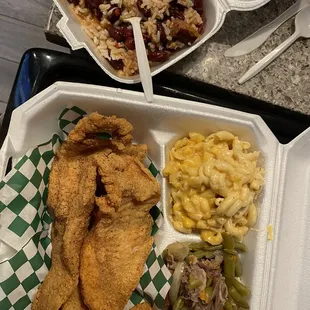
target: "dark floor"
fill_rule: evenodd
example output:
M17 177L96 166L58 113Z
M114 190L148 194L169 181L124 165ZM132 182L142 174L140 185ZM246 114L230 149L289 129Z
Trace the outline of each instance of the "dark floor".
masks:
M34 47L41 47L64 51L65 49L46 41L44 33L44 26L47 21L49 9L53 0L0 0L0 80L0 115L4 110L8 99L18 66L20 60L24 52L28 49Z

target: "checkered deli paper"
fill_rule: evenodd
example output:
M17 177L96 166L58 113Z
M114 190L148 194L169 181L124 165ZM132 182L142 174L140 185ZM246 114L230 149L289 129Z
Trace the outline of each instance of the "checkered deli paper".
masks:
M18 252L12 258L0 264L0 310L14 309L18 310L31 309L31 304L39 285L44 279L51 265L51 253L52 245L50 237L50 230L52 219L48 213L46 204L47 198L48 179L52 161L55 153L61 142L65 139L69 132L86 113L77 107L64 109L59 118L60 135L53 135L49 141L27 152L0 183L0 253L1 251L1 242L8 244ZM169 290L171 281L171 274L164 264L163 260L155 245L154 245L145 264L144 271L139 284L133 293L125 309L129 309L145 300L153 305L153 309L162 309L165 298ZM156 233L160 227L162 219L162 215L159 204L151 209L154 222L152 234ZM160 175L156 168L150 160L146 159L145 164L154 176L159 179Z

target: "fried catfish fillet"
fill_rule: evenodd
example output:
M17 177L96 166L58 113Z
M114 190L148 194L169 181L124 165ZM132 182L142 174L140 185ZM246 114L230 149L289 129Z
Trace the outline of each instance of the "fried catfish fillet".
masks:
M73 130L69 133L67 141L60 151L62 154L66 154L66 156L73 156L89 153L99 149L111 149L111 152L116 150L120 151L132 146L132 137L131 132L133 128L131 124L125 119L114 116L105 116L95 112L80 120ZM111 134L111 139L100 139L95 135L102 132Z
M140 278L143 273L144 264L149 254L152 247L153 240L151 233L153 221L150 215L142 211L137 211L137 207L129 204L124 206L127 210L122 212L118 212L110 218L102 218L97 224L86 239L84 243L82 251L80 275L83 300L88 307L93 310L123 310L129 299L133 291L139 283Z
M101 181L104 185L107 193L103 198L109 206L116 209L120 206L130 201L140 202L146 204L151 203L155 204L158 202L160 189L158 183L154 178L148 169L147 170L140 161L130 156L122 155L122 156L112 153L105 157L100 154L95 156L99 170L98 171L101 177Z
M68 138L58 150L53 163L49 181L48 199L47 204L54 214L55 220L53 225L55 232L52 237L52 267L37 293L33 302L32 309L37 310L59 310L67 301L72 302L70 296L75 297L74 292L78 286L81 248L88 230L90 216L95 204L97 165L94 154L99 151L106 156L115 151L124 154L128 153L141 160L145 156L146 146L135 146L131 145L132 138L131 133L132 125L124 119L119 119L114 116L108 117L96 113L92 113L78 122L76 126L69 134ZM99 139L95 133L109 132L113 138L107 140Z
M81 247L88 230L90 214L94 207L96 184L96 166L93 157L80 157L68 158L61 156L56 156L52 166L49 180L48 205L53 211L55 218L53 225L55 228L55 232L52 237L52 265L50 270L42 285L40 286L33 303L32 309L38 310L42 309L59 310L70 296L78 284Z
M153 222L149 212L153 205L158 202L160 195L160 187L156 180L144 166L136 159L130 156L111 154L106 158L98 154L96 158L102 182L106 190L106 195L96 200L99 205L99 211L98 220L85 240L82 249L80 275L83 301L91 310L123 310L143 273L144 264L151 250L153 241L151 234Z

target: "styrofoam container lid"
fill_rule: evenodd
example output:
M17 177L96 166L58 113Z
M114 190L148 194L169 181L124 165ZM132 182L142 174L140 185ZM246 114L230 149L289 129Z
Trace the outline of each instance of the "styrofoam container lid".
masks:
M271 0L203 0L204 4L204 11L206 23L206 26L202 35L192 46L185 47L171 55L168 61L151 67L151 74L154 76L164 70L171 66L192 52L200 46L216 33L220 29L224 22L226 14L231 10L248 11L256 9L268 3ZM140 82L140 76L136 75L128 77L122 77L118 75L116 71L105 58L101 56L94 43L83 30L80 22L71 9L67 0L53 0L59 9L63 16L57 25L60 31L67 41L73 50L85 48L100 67L111 77L117 81L130 84Z
M4 175L9 157L17 158L31 148L50 139L53 134L59 132L58 123L59 114L69 105L76 105L89 113L96 111L105 115L114 115L125 118L134 125L133 135L137 143L147 143L149 156L161 172L168 159L169 150L176 140L186 135L191 131L196 131L206 135L219 130L227 130L250 142L253 149L261 151L263 159L261 163L266 170L265 185L259 199L259 217L254 229L247 234L244 241L249 250L243 258L244 275L243 280L250 288L252 292L250 304L252 310L290 310L310 309L308 293L310 289L310 245L309 241L310 219L310 156L310 129L307 130L288 145L280 144L263 120L258 116L211 105L154 95L154 103L145 103L143 94L135 92L98 86L60 82L54 84L34 97L14 111L6 139L0 151L0 180ZM154 238L160 251L173 241L192 241L199 240L198 235L186 235L175 231L167 215L171 207L169 201L169 187L165 179L162 179L161 190L161 204L165 222ZM12 255L12 249L7 245L0 242L0 259ZM271 242L267 237L267 225L273 226L274 237Z

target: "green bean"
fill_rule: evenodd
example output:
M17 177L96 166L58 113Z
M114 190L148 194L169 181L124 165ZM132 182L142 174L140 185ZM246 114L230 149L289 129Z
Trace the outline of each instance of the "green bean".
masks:
M224 306L224 310L233 310L233 308L232 303L228 300L227 300Z
M213 292L213 288L211 287L206 287L205 290L206 295L206 299L207 303L209 303L211 299Z
M232 236L226 233L222 233L223 241L223 243L224 249L233 250L235 249L235 244L234 240Z
M236 258L236 256L232 255L229 254L224 252L224 276L228 278L234 278L235 276Z
M211 245L209 245L205 242L198 242L196 243L189 243L188 246L189 247L191 251L203 250L204 251L216 251L224 249L222 244L213 246Z
M235 302L231 305L233 306L233 310L238 310L238 307Z
M192 252L193 251L202 250L206 245L206 243L204 242L196 242L194 243L189 243L188 246Z
M182 310L184 307L184 302L182 298L180 297L178 297L173 306L173 310Z
M197 279L191 279L190 277L188 287L190 289L195 289L202 285L202 281Z
M235 249L239 250L243 252L247 252L247 247L244 243L237 241L235 241Z
M210 258L214 258L215 256L216 255L212 252L208 251L198 251L191 253L197 257L197 259L201 259L201 258L205 257L209 259Z
M206 285L206 287L210 287L212 284L213 280L210 276L210 278L208 278Z
M249 304L247 302L238 292L232 285L230 288L229 286L229 293L234 300L237 305L244 308L245 309L250 309Z
M233 310L238 310L238 307L233 299L229 293L228 296L228 300L226 301L229 301L231 303L232 307Z
M228 249L225 248L223 251L232 255L238 255L237 251Z
M241 277L243 273L243 270L242 265L239 258L238 258L236 263L235 272L235 276L237 277Z
M233 285L236 290L237 290L240 295L246 297L250 295L251 293L251 291L243 284L236 279L234 277L233 281Z
M206 251L216 251L223 250L223 248L224 248L222 244L218 245L210 246L206 245L203 249Z

